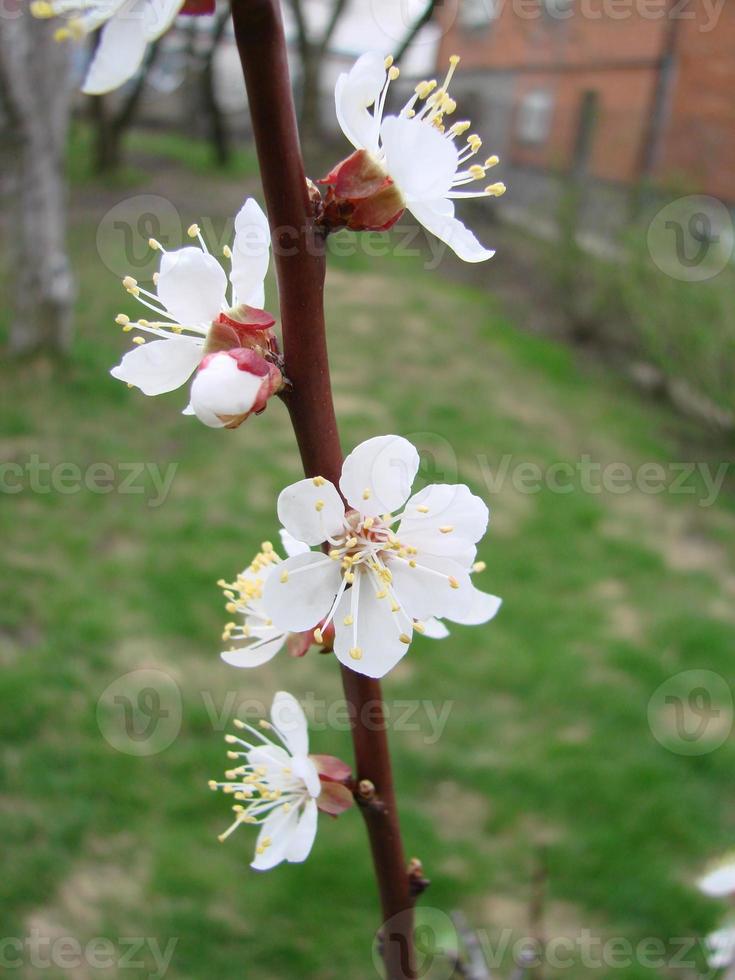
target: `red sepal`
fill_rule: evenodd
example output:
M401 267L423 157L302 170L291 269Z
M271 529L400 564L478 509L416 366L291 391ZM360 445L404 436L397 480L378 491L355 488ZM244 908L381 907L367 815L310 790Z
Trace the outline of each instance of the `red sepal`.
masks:
M216 12L216 0L186 0L180 11L180 15L187 16L198 16L211 15Z

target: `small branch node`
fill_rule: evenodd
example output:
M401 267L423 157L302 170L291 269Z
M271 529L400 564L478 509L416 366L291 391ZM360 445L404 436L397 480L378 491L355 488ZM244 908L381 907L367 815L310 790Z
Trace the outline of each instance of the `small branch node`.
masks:
M422 894L429 886L431 882L424 874L423 864L420 859L414 857L409 862L407 868L407 872L409 879L409 888L411 896L415 898Z

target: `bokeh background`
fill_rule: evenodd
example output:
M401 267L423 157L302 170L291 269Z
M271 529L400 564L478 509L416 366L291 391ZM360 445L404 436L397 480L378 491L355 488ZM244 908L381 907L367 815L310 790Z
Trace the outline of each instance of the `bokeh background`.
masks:
M498 255L483 266L464 267L405 218L391 234L331 239L327 294L333 381L344 446L393 430L413 439L422 452L421 482L465 481L491 505L480 586L505 598L498 620L482 629L455 628L442 644L419 638L385 685L407 850L420 857L433 884L422 900L422 977L456 977L448 957L473 931L490 958L492 977L708 976L701 941L726 910L697 892L694 881L710 859L735 843L733 707L735 312L733 266L735 15L731 5L564 0L285 3L308 173L316 179L348 152L331 109L334 78L363 50L404 52L393 104L421 78L441 76L450 53L463 55L453 92L509 188L506 197L461 212ZM235 432L214 432L181 415L185 392L149 400L108 376L129 343L113 319L136 309L119 280L152 278L151 235L176 248L196 220L214 250L231 240L233 217L247 194L262 200L243 87L225 4L214 17L181 21L152 49L140 75L114 96L87 98L75 94L91 48L52 44L50 30L9 0L0 12L3 217L0 511L3 574L0 581L1 795L0 957L4 973L26 977L304 978L366 980L377 975L370 950L379 913L360 815L324 819L309 862L258 876L248 868L253 842L247 828L219 845L229 808L205 786L225 765L222 737L235 714L261 714L280 687L302 698L314 723L313 748L351 758L337 671L330 657L279 658L255 672L238 672L218 660L224 611L216 581L242 569L264 538L277 539L275 495L301 472L286 413L278 402ZM547 945L542 965L518 973L513 959L531 938ZM271 277L267 305L278 310Z

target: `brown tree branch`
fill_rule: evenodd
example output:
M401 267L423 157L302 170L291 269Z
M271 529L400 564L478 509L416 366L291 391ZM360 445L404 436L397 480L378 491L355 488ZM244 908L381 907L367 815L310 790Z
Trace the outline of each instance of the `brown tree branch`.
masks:
M323 302L325 266L324 240L314 225L312 207L304 173L291 90L281 15L278 0L232 0L235 34L244 73L269 222L271 226L280 296L286 372L294 386L286 398L306 476L320 475L338 484L342 460L330 383ZM415 975L413 960L412 898L401 839L385 726L379 723L383 711L380 683L343 668L343 684L353 720L353 737L358 781L370 780L374 787L374 800L361 807L368 831L381 901L383 923L390 923L382 940L388 980L411 980Z
M425 26L432 20L435 10L439 6L440 0L430 0L424 12L417 19L411 27L397 50L394 53L395 61L400 64L401 60L413 43L421 30Z

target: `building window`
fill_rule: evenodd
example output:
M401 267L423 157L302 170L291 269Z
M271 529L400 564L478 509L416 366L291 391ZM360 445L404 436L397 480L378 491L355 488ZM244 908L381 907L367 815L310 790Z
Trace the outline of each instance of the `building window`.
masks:
M487 27L497 16L499 0L462 0L459 15L460 24L463 28L472 30Z
M553 99L549 91L535 90L524 95L519 105L517 116L516 130L518 139L526 144L543 144L547 139L550 132L553 107Z

